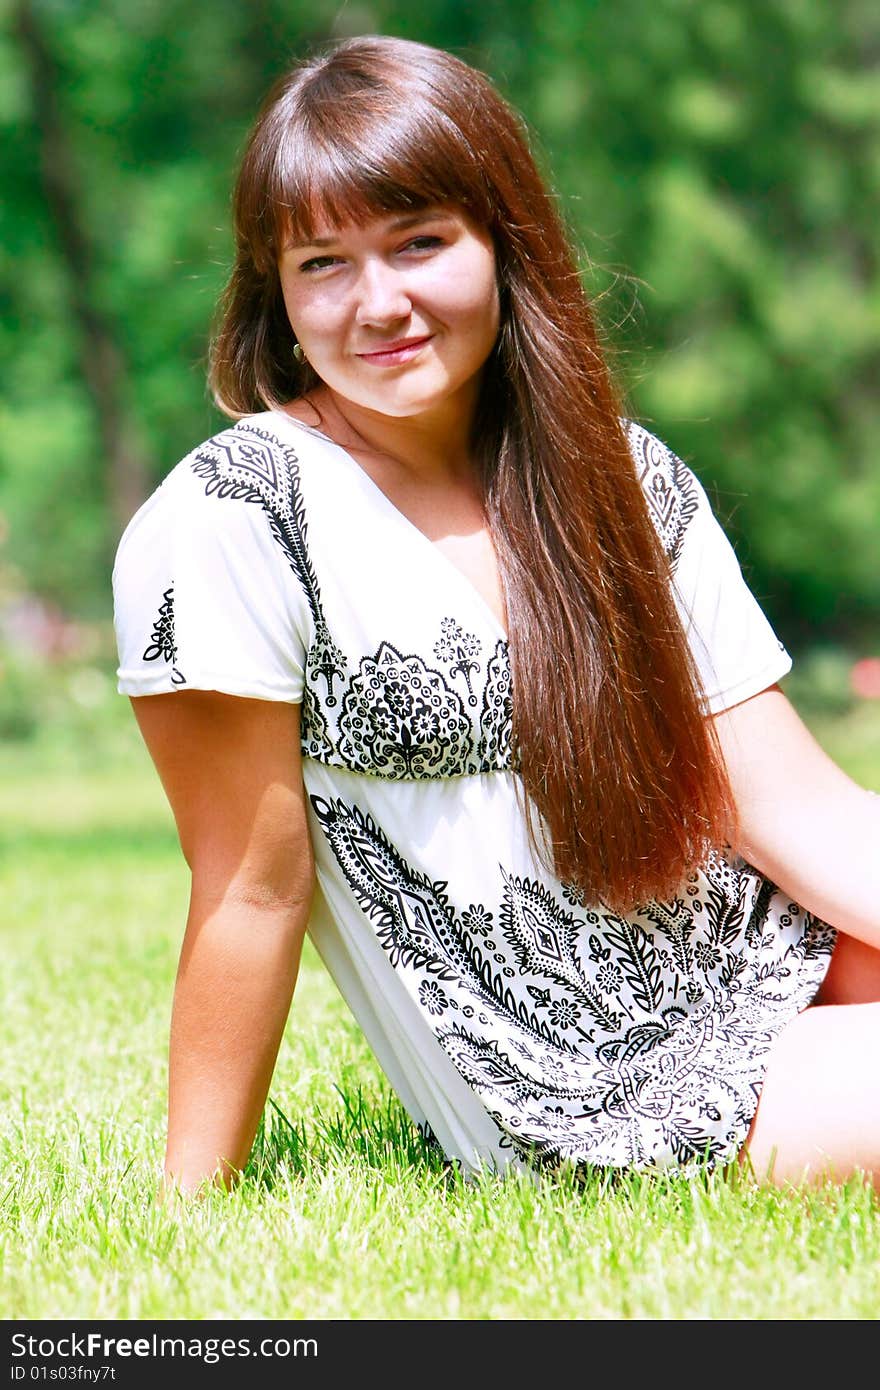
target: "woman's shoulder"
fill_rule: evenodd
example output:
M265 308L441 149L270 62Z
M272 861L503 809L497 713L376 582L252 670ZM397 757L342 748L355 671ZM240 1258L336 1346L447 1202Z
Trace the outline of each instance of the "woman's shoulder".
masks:
M626 417L622 422L627 441L655 529L673 566L677 564L686 535L699 515L708 505L704 490L692 469L660 438L641 423Z
M304 652L311 634L311 576L298 517L289 515L290 491L285 481L296 462L266 417L249 417L205 439L176 464L132 519L118 544L112 577L114 619L120 656L119 690L131 695L161 693L182 686L256 698L297 702L302 698Z
M120 552L136 533L179 524L198 526L207 512L214 527L221 518L229 525L253 523L252 504L272 515L286 515L302 509L301 482L304 474L319 473L327 451L334 447L329 439L282 411L268 410L239 418L196 444L167 473L133 515L119 540ZM218 512L215 505L218 499L230 504Z
M310 471L316 462L323 462L328 451L336 449L331 440L283 410L269 410L242 417L196 446L171 472L204 480L209 494L218 489L225 495L250 495L255 489L266 499L284 494L289 489L291 478L299 478L304 471Z
M629 448L643 484L651 485L657 477L662 478L669 486L684 490L696 481L693 471L673 450L666 442L640 422L631 418L622 418L622 423Z

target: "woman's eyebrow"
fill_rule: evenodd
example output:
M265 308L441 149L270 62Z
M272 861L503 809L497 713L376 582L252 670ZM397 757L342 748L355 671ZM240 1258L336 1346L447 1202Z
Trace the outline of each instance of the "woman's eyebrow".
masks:
M422 209L395 219L387 225L387 231L392 232L404 230L426 221L453 221L451 214L438 210ZM316 237L303 241L291 239L285 245L285 249L292 250L298 250L310 248L325 248L331 246L339 239L339 234L322 237Z
M453 221L452 214L439 209L423 208L421 210L402 216L389 224L388 230L393 231L403 230L422 222L429 221Z
M302 240L290 239L285 244L285 249L292 250L297 250L315 247L322 248L332 245L338 238L334 236L320 238L315 238L307 240Z

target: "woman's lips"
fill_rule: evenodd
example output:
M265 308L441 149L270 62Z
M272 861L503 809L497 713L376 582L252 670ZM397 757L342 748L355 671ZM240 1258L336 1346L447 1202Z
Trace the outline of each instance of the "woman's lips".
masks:
M380 349L365 353L356 354L360 360L380 366L391 366L408 361L418 353L422 347L428 343L433 335L425 335L421 337L393 342Z

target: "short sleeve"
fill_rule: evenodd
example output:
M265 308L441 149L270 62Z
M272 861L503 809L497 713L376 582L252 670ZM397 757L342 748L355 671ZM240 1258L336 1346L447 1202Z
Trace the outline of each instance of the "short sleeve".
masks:
M138 696L189 688L299 704L303 693L309 617L305 596L279 542L277 526L259 491L240 486L219 486L208 477L197 451L179 464L132 518L119 543L113 573L114 620L119 658L117 676L119 693Z
M745 581L733 547L715 517L705 491L693 472L658 440L639 426L629 425L628 434L652 517L671 564L676 604L688 638L701 687L702 703L707 714L715 714L747 699L777 682L791 669L792 661Z

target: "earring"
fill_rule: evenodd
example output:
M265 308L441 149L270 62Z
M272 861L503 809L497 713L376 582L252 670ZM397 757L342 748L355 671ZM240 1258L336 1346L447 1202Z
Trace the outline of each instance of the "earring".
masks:
M293 354L297 363L301 364L306 360L303 349L299 342L295 342L293 346Z

